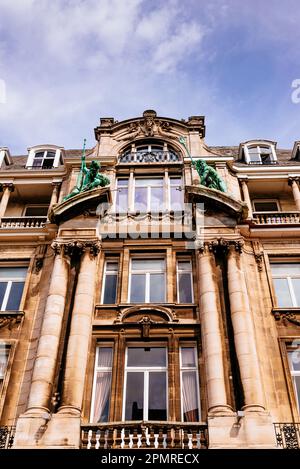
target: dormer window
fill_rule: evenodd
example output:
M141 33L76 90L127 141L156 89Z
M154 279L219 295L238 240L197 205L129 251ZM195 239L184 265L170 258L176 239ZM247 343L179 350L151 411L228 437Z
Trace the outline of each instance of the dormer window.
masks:
M46 169L44 170L51 169L57 167L63 163L62 158L62 151L61 147L51 146L47 145L43 147L32 147L29 152L29 154L26 166L29 169Z
M178 152L168 145L168 143L157 140L142 140L142 141L133 143L128 147L126 147L120 156L119 162L122 163L150 163L173 162L178 162L182 160Z
M294 144L294 147L293 147L291 159L293 160L300 161L300 141L296 141Z
M4 148L0 148L0 168L3 168L10 165L12 161L11 160L10 152L9 151L7 147L2 147Z
M277 163L277 158L275 150L275 143L267 141L268 142L262 141L257 141L253 142L248 142L241 145L240 153L242 153L241 157L246 163L255 165L259 164L260 165L268 165Z

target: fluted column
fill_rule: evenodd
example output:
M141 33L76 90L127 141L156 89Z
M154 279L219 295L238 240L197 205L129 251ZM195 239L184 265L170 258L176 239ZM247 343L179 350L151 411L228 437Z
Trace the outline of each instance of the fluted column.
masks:
M59 191L61 184L61 182L52 182L52 184L53 188L49 205L48 214L49 217L49 213L53 205L58 203L58 199Z
M88 350L91 333L91 327L94 308L94 294L96 277L97 255L100 250L100 242L85 243L84 250L82 255L72 314L70 334L67 349L65 374L64 378L60 412L80 413L82 405L88 356Z
M45 310L41 333L34 367L27 411L48 411L52 390L54 380L63 318L68 284L68 264L65 259L62 246L54 242L52 246L55 251L55 258Z
M298 182L298 178L291 178L293 177L289 178L289 185L291 186L293 194L294 200L296 207L297 210L300 211L300 192Z
M245 410L259 411L264 410L264 401L259 369L260 369L255 340L254 326L251 314L245 278L241 263L242 251L242 241L238 241L229 243L228 260L228 286L230 302L232 324L233 326L235 347L239 365L245 400Z
M241 181L241 185L243 194L244 201L245 201L248 207L248 218L252 218L253 215L251 201L249 193L248 185L248 181L246 179L242 179Z
M203 246L200 250L198 256L199 285L201 329L203 350L205 363L208 400L208 412L213 413L233 412L231 408L227 403L224 369L221 324L221 317L219 296L216 276L215 271L215 259L212 251L213 245L210 243Z
M0 203L0 220L5 214L5 212L9 201L10 195L10 193L14 191L14 186L12 183L8 183L8 184L3 183L2 186L3 190L3 194Z

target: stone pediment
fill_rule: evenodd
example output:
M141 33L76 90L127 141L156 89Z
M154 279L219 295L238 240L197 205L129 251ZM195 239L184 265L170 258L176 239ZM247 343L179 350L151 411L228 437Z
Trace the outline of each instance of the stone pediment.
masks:
M211 189L200 185L198 186L186 186L185 191L186 203L200 203L204 204L205 214L216 214L220 212L239 222L246 219L248 215L248 208L246 202L241 202L226 193L220 191L215 189Z
M49 216L51 222L54 223L59 224L64 221L71 219L86 212L94 212L95 215L102 215L108 208L111 203L111 192L109 187L101 187L81 193L67 200L53 206Z

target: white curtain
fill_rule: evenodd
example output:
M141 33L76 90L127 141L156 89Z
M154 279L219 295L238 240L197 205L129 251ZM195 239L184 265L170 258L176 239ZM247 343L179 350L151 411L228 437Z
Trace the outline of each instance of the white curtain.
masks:
M111 386L111 371L107 369L112 367L112 349L102 347L99 351L98 363L97 368L106 368L106 370L101 372L101 370L97 371L95 395L94 408L93 422L102 422L105 416L103 415L109 399L110 392Z
M182 393L183 409L183 413L187 421L192 422L198 421L199 417L198 406L198 402L196 376L196 371L183 371L182 374Z

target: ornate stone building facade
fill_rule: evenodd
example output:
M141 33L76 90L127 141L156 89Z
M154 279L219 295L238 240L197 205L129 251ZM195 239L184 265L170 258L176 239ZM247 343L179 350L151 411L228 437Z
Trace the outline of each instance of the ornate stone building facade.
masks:
M0 206L0 404L1 446L20 448L248 448L299 447L300 364L300 192L300 143L296 141L293 150L276 150L276 141L252 140L235 147L210 147L206 145L204 117L196 115L185 120L158 117L154 111L144 111L143 116L119 122L111 118L102 118L95 130L96 145L86 152L85 171L80 150L66 150L55 145L41 145L30 148L27 156L11 156L7 148L0 148L0 184L2 191ZM195 165L200 159L215 169L222 183L219 191L203 180ZM82 182L93 160L101 162L101 171L110 181L93 186Z

